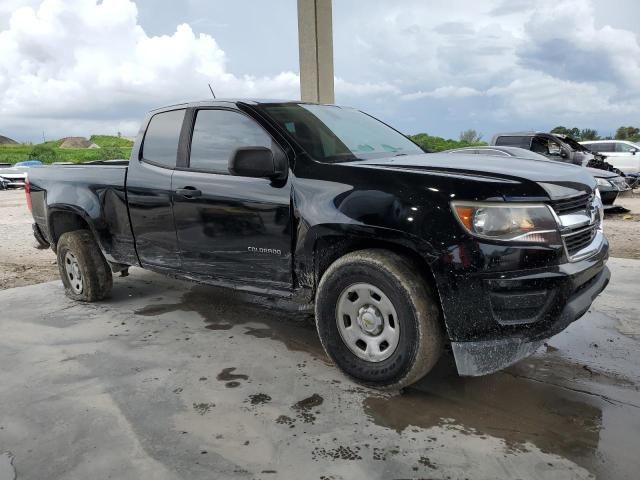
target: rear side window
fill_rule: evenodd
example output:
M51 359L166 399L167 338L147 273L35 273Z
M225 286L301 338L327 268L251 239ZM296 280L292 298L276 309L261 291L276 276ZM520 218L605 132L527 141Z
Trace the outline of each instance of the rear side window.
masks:
M586 145L586 146L590 151L595 152L611 152L615 151L615 145L612 143L595 143L593 144Z
M502 136L497 138L495 144L498 146L507 146L523 148L529 150L531 143L531 137L525 136Z
M583 146L592 152L598 152L601 144L583 144Z
M176 163L179 139L183 121L186 110L182 109L159 113L153 116L147 128L145 135L142 153L143 160L167 167L174 168Z
M271 137L252 119L243 114L227 110L201 110L197 112L191 144L189 168L199 170L204 170L214 173L229 174L228 167L229 160L237 148L244 147L272 147Z

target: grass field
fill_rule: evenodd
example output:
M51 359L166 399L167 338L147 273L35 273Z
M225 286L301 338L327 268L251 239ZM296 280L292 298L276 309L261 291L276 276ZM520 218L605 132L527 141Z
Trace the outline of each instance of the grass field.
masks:
M0 163L9 163L13 164L24 160L35 159L43 161L43 163L64 162L80 163L95 160L105 160L117 158L129 158L133 144L130 140L118 137L105 135L92 135L89 140L102 148L60 148L63 140L54 140L35 145L25 144L12 144L0 145Z

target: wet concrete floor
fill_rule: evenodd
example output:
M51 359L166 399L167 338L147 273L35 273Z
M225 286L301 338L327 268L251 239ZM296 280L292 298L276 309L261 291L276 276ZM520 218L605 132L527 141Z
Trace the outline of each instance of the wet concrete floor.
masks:
M640 275L640 261L611 259L612 283L585 317L549 341L533 357L497 374L478 378L459 378L447 353L428 377L403 393L382 393L354 385L332 366L321 349L310 314L290 304L168 279L139 269L115 281L113 299L99 304L80 305L64 298L60 282L0 291L0 480L116 478L193 479L226 478L259 479L441 479L636 478L640 467L640 319L636 283Z

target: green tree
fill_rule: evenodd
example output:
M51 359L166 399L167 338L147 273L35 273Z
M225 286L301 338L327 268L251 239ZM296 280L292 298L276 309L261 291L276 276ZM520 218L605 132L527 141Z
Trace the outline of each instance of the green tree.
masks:
M57 152L52 147L45 145L40 144L33 147L30 151L28 155L28 159L39 160L44 163L51 163L57 160Z
M459 141L435 136L431 136L426 133L420 133L415 135L409 135L409 138L419 145L427 152L437 152L452 149L470 146L485 145L487 144L484 142L475 142L473 143L465 141Z
M620 140L634 140L640 136L640 129L636 127L630 126L625 127L621 125L616 131L615 135L615 139Z
M129 159L128 151L124 151L127 150L116 146L108 146L100 149L100 153L103 160L122 159Z
M482 134L480 134L473 129L469 129L460 133L459 139L461 142L474 143L480 142L482 138Z
M588 140L598 140L601 138L598 134L597 130L588 128L580 130L579 140L585 141Z
M569 128L562 126L558 126L554 128L553 128L550 133L554 133L563 135L567 135L577 139L580 138L580 131L577 127Z

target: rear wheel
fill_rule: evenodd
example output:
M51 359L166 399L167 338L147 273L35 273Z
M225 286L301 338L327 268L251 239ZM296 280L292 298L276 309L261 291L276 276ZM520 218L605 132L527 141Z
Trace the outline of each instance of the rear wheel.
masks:
M319 285L316 300L316 323L321 341L327 353L344 372L358 382L372 387L390 389L402 388L419 380L434 366L442 351L443 335L437 301L423 278L406 258L386 250L371 249L350 253L339 259L328 268Z
M92 302L104 299L110 294L112 287L112 275L109 267L91 233L86 230L78 230L62 234L57 245L57 258L60 275L65 288L65 294L76 301Z

